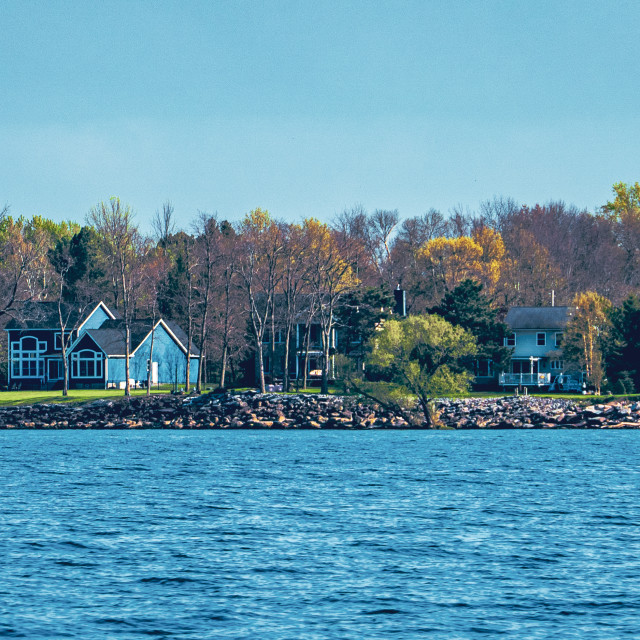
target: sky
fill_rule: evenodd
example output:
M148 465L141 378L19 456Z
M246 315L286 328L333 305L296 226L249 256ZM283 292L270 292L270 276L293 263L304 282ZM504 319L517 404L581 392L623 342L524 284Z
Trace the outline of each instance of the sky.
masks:
M0 0L0 205L7 203L12 214L83 222L92 206L115 195L132 207L143 229L166 200L172 201L179 224L186 229L200 210L234 221L258 206L289 222L312 216L328 222L345 209L361 204L366 210L397 209L403 220L434 208L446 213L455 207L477 212L481 202L501 195L529 205L559 200L593 211L611 198L613 183L640 181L640 2L490 1L223 1L83 2Z

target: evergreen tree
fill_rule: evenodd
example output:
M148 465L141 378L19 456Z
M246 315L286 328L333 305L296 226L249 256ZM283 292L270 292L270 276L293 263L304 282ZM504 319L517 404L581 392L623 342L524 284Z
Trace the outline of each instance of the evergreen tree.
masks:
M511 350L503 346L505 337L509 332L507 325L498 320L498 312L492 305L491 301L482 293L483 285L467 278L451 291L445 294L440 304L429 311L439 315L452 324L462 327L472 334L477 340L478 350L475 360L491 360L497 368L504 369L510 358ZM468 359L466 364L469 369L473 367L472 361Z
M631 295L623 301L621 306L612 310L612 326L611 337L607 362L607 374L624 389L623 393L630 393L640 388L640 298L636 295Z

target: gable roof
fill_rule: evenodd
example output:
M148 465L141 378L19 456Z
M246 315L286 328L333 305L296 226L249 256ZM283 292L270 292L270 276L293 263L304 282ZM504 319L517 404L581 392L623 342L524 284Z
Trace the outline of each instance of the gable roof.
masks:
M89 320L100 307L110 319L117 319L122 317L117 311L113 312L106 306L104 302L100 301L86 316L82 323L78 327L78 331L81 331L82 328Z
M508 312L505 319L505 323L513 330L540 330L544 329L557 330L565 329L572 316L574 309L573 307L512 307Z
M85 331L104 352L108 356L125 356L125 324L123 318L113 320L107 320L97 329L90 329ZM135 352L151 332L151 320L138 320L131 323L131 355ZM186 354L187 335L177 324L160 319L156 322L155 329L162 323L175 340L179 346ZM192 356L200 356L199 350L193 345L191 352Z

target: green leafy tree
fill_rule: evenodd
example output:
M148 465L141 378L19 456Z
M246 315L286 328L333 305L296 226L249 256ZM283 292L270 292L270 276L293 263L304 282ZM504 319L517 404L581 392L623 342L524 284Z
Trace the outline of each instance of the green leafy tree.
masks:
M469 332L458 326L453 325L437 315L409 316L403 320L387 319L382 329L374 338L369 363L385 372L388 382L405 395L414 395L422 412L424 421L429 428L435 425L433 402L435 398L462 393L468 389L471 375L460 367L461 360L476 353L476 340ZM371 395L375 396L375 386Z

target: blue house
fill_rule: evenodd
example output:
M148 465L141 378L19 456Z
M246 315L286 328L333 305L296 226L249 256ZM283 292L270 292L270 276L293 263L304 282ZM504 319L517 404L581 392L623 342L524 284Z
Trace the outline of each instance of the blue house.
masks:
M125 368L126 354L124 321L117 312L113 312L101 301L82 317L69 306L63 310L69 329L64 333L68 341L69 387L74 388L95 388L124 387L126 379ZM51 389L61 387L63 378L62 342L57 303L43 302L30 302L23 305L19 320L13 318L7 326L9 353L8 382L10 388L26 388ZM132 323L130 349L130 378L133 384L145 384L149 366L153 384L181 383L185 381L187 362L187 336L177 324L160 319L154 323L150 320L137 320ZM199 357L199 351L192 346L189 368L189 381L196 383ZM154 357L150 358L152 340Z

